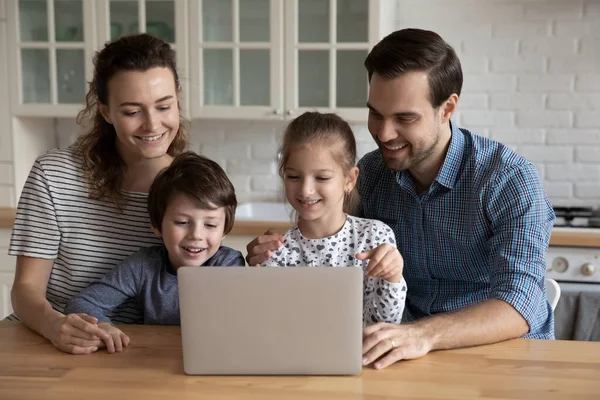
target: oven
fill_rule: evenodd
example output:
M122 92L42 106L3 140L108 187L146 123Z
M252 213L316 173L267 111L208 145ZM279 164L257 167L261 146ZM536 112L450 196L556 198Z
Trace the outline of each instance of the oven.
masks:
M561 296L554 313L556 339L575 340L600 341L600 211L593 208L579 207L555 207L556 220L549 249L546 256L547 264L546 277L557 281L561 289Z

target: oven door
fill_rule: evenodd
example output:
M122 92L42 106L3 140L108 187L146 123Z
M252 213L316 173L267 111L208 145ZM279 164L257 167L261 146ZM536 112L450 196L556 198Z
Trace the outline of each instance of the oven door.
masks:
M555 333L556 339L565 340L600 341L600 282L596 283L584 283L562 282L558 281L561 291L561 295L554 313L555 321Z

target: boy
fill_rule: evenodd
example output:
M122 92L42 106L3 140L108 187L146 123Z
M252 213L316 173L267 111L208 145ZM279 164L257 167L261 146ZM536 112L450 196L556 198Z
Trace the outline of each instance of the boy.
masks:
M215 162L192 152L186 152L176 157L169 167L159 173L151 186L148 197L148 208L153 232L162 238L164 245L142 248L109 272L99 281L91 284L66 305L65 314L84 313L98 319L98 325L109 334L104 341L109 352L120 351L129 344L129 337L113 325L106 315L129 298L134 298L143 314L144 324L180 325L178 289L176 271L180 266L245 266L243 255L238 251L221 245L223 239L232 229L237 203L233 185L221 167Z

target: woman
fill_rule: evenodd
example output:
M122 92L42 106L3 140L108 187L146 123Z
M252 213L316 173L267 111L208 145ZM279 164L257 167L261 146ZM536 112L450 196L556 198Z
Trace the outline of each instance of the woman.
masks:
M60 350L76 354L90 353L98 349L106 333L97 327L95 319L84 314L63 315L62 311L69 300L92 282L98 280L119 262L142 247L160 243L151 231L146 208L147 192L155 176L187 147L187 134L182 126L178 100L180 85L175 63L175 54L168 44L148 34L140 34L122 38L108 44L95 55L93 79L86 97L86 107L78 116L78 124L88 120L90 128L71 148L53 150L38 158L34 164L20 198L8 254L17 256L17 266L11 297L15 314L8 319L19 319L52 342ZM133 306L124 305L112 315L116 322L140 322L140 316Z

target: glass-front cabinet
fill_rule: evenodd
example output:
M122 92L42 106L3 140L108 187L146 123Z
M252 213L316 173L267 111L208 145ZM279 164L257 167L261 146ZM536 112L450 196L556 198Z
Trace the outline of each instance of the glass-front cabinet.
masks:
M193 34L190 43L191 65L191 97L193 117L278 119L292 118L307 110L318 110L324 112L335 112L350 120L366 121L366 104L368 85L364 62L370 48L385 34L392 31L394 10L392 1L383 0L203 0L195 3L190 9L190 26Z
M141 32L152 33L168 42L176 49L186 47L186 24L175 21L187 21L186 11L187 1L164 0L8 0L9 51L16 56L11 62L11 75L15 77L12 83L11 93L13 114L27 116L57 116L74 117L84 104L87 84L92 78L92 59L94 52L103 46L105 42L129 34ZM177 53L178 68L182 76L186 75L187 59L185 50Z
M12 50L10 62L11 80L12 106L16 115L54 116L61 115L75 115L83 103L86 91L86 82L89 78L93 48L92 2L81 0L13 0L8 2L8 17L9 51Z
M193 117L280 119L283 115L283 82L282 29L283 2L279 0L203 0L190 2L190 28L191 32L190 51L191 76L190 95Z

